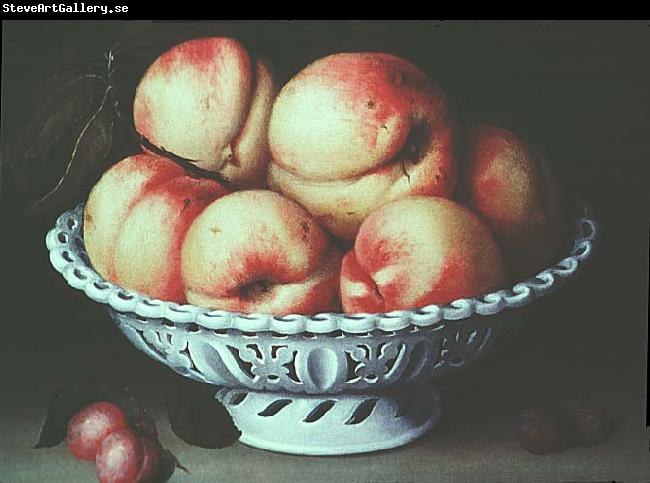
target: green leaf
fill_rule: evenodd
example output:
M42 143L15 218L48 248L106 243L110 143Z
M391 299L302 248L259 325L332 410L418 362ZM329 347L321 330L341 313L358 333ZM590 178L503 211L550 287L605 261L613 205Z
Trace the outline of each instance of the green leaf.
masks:
M107 156L111 150L113 139L113 126L115 119L116 103L113 86L108 86L105 91L100 104L91 114L83 124L79 133L76 137L63 173L51 189L32 204L26 212L31 215L44 212L54 207L63 207L77 196L81 190L84 190L90 177L105 167Z
M192 381L180 381L173 392L169 396L166 405L172 431L181 439L191 445L208 449L225 448L235 443L241 434L227 410L214 396L215 390L213 386Z
M32 93L33 114L25 125L19 132L11 150L10 162L25 162L47 154L50 149L75 125L84 117L91 114L101 99L107 84L102 77L92 73L71 72L53 76L36 87Z

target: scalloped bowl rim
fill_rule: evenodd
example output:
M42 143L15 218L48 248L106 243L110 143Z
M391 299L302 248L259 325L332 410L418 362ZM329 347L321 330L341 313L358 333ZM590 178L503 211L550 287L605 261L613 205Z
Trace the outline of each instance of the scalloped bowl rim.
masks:
M352 314L328 312L308 315L290 314L282 316L260 313L248 314L211 309L152 298L123 288L106 280L91 267L85 251L82 230L84 202L60 215L55 226L47 233L46 242L52 265L73 288L84 291L88 297L119 312L130 312L143 319L164 318L175 324L187 324L194 323L208 330L232 329L247 333L272 332L288 335L303 333L325 334L338 331L353 334L367 333L377 329L387 331L401 330L410 326L428 327L445 322L463 320L476 315L483 316L496 315L506 310L523 306L553 291L561 281L574 277L591 254L598 230L596 221L584 202L575 198L572 206L580 211L572 220L572 225L577 232L573 245L568 255L532 277L514 284L508 289L501 289L469 298L461 298L443 305L436 304L414 309L371 314L361 313ZM71 243L71 237L75 238L78 243Z

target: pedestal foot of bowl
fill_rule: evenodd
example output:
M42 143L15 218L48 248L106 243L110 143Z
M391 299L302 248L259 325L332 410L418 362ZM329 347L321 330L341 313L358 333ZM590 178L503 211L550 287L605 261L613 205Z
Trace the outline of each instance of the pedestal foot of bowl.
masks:
M314 395L294 393L260 392L241 389L220 388L215 396L227 409L242 433L239 441L253 447L280 452L307 455L337 455L378 451L402 446L420 437L435 425L441 414L440 398L435 388L425 382L414 382L382 390L353 393Z

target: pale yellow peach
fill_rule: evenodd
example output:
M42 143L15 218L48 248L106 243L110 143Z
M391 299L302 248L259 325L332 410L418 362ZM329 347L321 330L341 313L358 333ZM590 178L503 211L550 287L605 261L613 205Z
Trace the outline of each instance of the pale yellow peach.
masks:
M196 219L188 231L181 253L182 278L186 287L188 301L196 305L217 309L248 313L254 312L281 315L292 313L310 313L331 311L339 309L338 289L341 255L327 235L307 211L296 203L274 192L262 190L252 190L232 193L213 202Z
M347 240L353 239L362 221L370 212L389 201L410 195L451 196L455 186L454 131L446 98L422 71L408 61L392 55L380 53L344 53L329 56L312 63L299 73L282 88L274 104L269 127L269 139L272 157L268 178L271 188L283 193L302 204L332 233Z
M566 208L556 180L547 163L537 152L512 132L485 124L474 127L468 142L469 148L466 167L462 175L461 199L489 224L502 248L506 263L514 277L520 279L532 275L552 262L564 237Z
M432 304L444 304L459 298L476 296L504 285L508 281L500 250L487 225L468 209L450 199L417 196L404 198L387 204L366 218L360 229L353 248L343 259L341 275L341 297L345 312L384 312L401 309L411 309Z
M179 166L169 159L148 154L127 157L107 171L91 191L84 212L84 243L92 265L104 278L127 289L157 298L185 303L185 293L180 274L180 249L187 229L196 216L212 201L227 192L217 181L191 177Z
M262 60L253 61L246 50L238 41L228 38L214 37L190 40L172 47L153 62L138 84L134 102L134 123L137 131L153 145L177 156L193 162L200 168L220 173L236 187L258 186L262 184L269 158L267 135L267 128L273 99L276 93L276 85L267 63Z

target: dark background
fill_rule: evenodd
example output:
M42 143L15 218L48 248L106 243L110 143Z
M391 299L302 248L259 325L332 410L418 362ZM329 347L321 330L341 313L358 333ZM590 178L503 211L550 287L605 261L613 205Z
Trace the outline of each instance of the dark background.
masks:
M578 193L590 202L600 222L601 236L595 260L578 281L547 300L539 301L515 341L485 364L443 382L444 397L454 402L444 416L449 420L470 414L476 417L522 405L541 396L558 397L583 391L596 396L636 387L645 393L647 340L650 129L650 28L647 22L367 22L227 22L178 27L234 36L274 62L280 78L285 80L319 56L341 51L380 50L402 55L417 64L445 88L455 102L460 119L491 121L521 134L540 146L569 193ZM82 374L114 375L114 369L96 354L113 354L132 363L136 373L144 371L163 381L170 373L130 347L113 325L105 311L68 286L49 264L44 238L58 212L26 218L20 214L24 204L17 193L3 155L1 206L2 304L0 354L21 354L19 361L0 360L3 380L17 367L29 372L31 355L57 347L64 356L51 361L66 368L56 373L54 384ZM3 146L12 139L27 115L24 101L35 81L76 63L99 59L121 33L134 27L134 22L48 21L19 21L3 23L2 110ZM132 371L121 375L125 380L136 377Z

